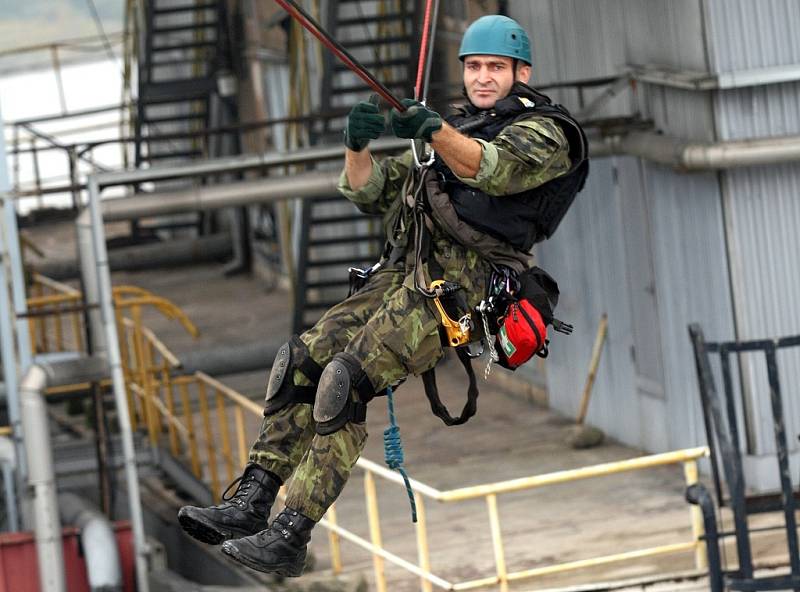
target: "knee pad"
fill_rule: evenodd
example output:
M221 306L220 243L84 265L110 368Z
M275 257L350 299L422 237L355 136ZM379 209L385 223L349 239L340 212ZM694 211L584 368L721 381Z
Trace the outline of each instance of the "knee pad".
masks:
M366 420L366 403L375 396L373 387L356 358L346 353L338 353L324 369L320 378L313 413L316 424L316 432L321 435L327 435L336 432L349 422L362 423ZM358 397L352 396L354 390Z
M266 394L264 415L274 413L291 403L300 403L313 404L322 369L311 357L307 347L295 334L289 341L280 347L273 363L266 387ZM294 386L292 376L295 370L299 370L314 384L310 386Z

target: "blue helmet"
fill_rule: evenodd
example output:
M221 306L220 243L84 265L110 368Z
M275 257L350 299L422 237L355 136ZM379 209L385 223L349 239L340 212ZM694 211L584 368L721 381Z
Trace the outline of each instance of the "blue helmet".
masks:
M514 20L508 17L499 15L487 15L476 20L469 26L463 36L459 51L459 59L463 60L465 56L478 54L485 55L498 55L520 60L532 66L532 58L529 38L525 30Z

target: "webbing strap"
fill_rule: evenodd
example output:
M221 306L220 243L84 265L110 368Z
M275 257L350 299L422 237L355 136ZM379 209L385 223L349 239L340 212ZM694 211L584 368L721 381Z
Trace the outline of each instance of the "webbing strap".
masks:
M476 377L469 358L466 348L456 348L456 353L468 376L469 384L467 392L467 400L460 415L455 418L451 416L446 407L441 401L436 383L435 368L422 373L423 385L433 413L449 426L465 424L477 412L477 399L479 394Z
M290 343L295 364L296 369L298 369L312 382L316 385L319 382L323 369L320 365L315 362L311 357L307 347L302 341L298 335L293 335L290 339Z
M315 401L317 386L303 386L289 385L285 387L291 394L291 403L300 403L313 405Z

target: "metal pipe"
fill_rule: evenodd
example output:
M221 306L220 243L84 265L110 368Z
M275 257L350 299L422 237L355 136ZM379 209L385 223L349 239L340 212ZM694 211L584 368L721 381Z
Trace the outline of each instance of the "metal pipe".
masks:
M204 350L193 350L180 356L181 367L180 372L184 374L193 374L198 371L214 376L234 374L252 371L261 371L272 362L283 341L273 340L272 342L262 341L225 347L216 347Z
M184 177L202 176L270 167L311 163L326 160L338 160L343 158L343 146L337 145L318 148L309 148L283 153L269 153L213 159L187 165L122 171L102 174L96 176L98 187L104 187ZM370 143L370 152L375 153L407 149L408 141L400 139L384 139Z
M28 485L33 494L34 531L37 551L41 589L54 592L66 592L62 547L61 524L57 506L55 477L46 406L43 393L46 387L97 380L105 376L106 366L104 360L97 358L83 358L76 360L38 364L31 366L20 382L20 394L23 432L29 469Z
M17 456L15 443L10 438L4 437L0 437L0 466L2 467L4 496L5 500L5 506L7 517L7 529L10 533L20 531L19 514L17 509L15 487L14 486L15 480L14 470L17 465Z
M82 551L85 559L89 585L92 592L121 592L123 588L122 573L114 528L105 515L84 499L72 493L63 493L58 496L59 508L64 524L72 525L80 529Z
M42 393L47 385L47 375L39 365L30 368L22 380L20 386L23 430L30 468L28 476L28 483L33 494L34 530L38 561L39 576L41 588L50 592L66 592L66 587L62 547L61 524L57 509L56 488L51 445L48 430L48 422L45 401Z
M230 235L223 233L213 235L168 241L115 249L109 253L109 264L112 271L130 271L191 264L227 258L232 252ZM79 260L55 260L35 265L35 270L52 279L61 280L78 277L80 273Z
M8 395L8 413L17 455L16 480L12 486L14 490L19 491L26 475L27 467L20 429L20 403L18 389L19 372L25 370L30 363L30 343L27 323L18 315L25 312L26 304L16 219L16 213L13 200L8 197L10 186L6 162L6 150L4 137L0 136L0 200L3 209L0 221L0 351L2 355L3 373ZM13 505L16 513L17 501L15 496L7 500L9 505ZM7 270L10 272L11 288L11 302L9 299ZM16 339L12 327L16 319ZM2 116L0 112L0 128L2 128Z
M119 221L151 216L157 216L192 211L212 209L256 203L264 203L291 198L316 197L335 194L339 176L338 172L311 172L291 176L275 177L216 185L198 186L190 189L170 192L161 192L115 200L106 200L102 202L103 217L105 221Z
M12 310L7 288L5 239L2 226L0 229L0 356L2 363L5 391L7 395L7 406L12 439L17 449L17 456L21 462L24 454L20 416L20 406L18 384L17 355L14 340L12 316ZM17 500L15 496L8 500L9 505L17 506ZM16 474L20 476L21 470Z
M800 136L698 144L682 139L650 132L632 132L628 134L605 137L590 145L590 156L599 157L626 154L640 157L684 171L697 171L767 164L800 160ZM228 184L195 187L187 190L141 195L120 200L107 200L103 202L103 214L107 221L125 220L143 217L274 201L294 197L304 198L328 195L335 192L339 173L329 172L310 172L291 176L267 178ZM116 174L97 176L106 184L115 183L124 177ZM215 169L224 163L206 163ZM203 165L183 168L195 170ZM330 154L331 148L319 151ZM228 163L240 166L240 161ZM140 171L147 174L153 170ZM171 174L176 174L177 168Z
M4 222L12 284L12 296L16 321L16 330L17 345L19 349L18 356L19 365L23 372L30 365L32 358L29 329L25 315L27 311L27 299L25 285L25 281L17 222L16 211L12 200L6 199L4 203Z
M117 413L123 448L123 454L130 508L130 515L134 539L137 586L139 592L149 592L148 571L148 560L149 550L145 539L144 524L134 446L119 345L116 322L112 299L112 292L103 221L100 204L100 189L95 175L89 175L88 180L89 212L93 242L94 270L105 336L104 352L110 367ZM88 276L88 270L84 272Z
M706 143L693 143L687 140L650 132L631 132L609 136L593 136L589 142L590 156L596 158L618 155L632 155L673 167L679 172L725 169L734 167L781 163L800 160L800 136L791 136ZM104 174L97 177L99 186L106 187L185 177L197 177L224 173L341 159L343 153L340 146L299 150L287 153L272 153L206 160L200 163L181 166L122 171ZM84 184L43 187L41 192L30 190L16 192L14 197L24 197L73 191L86 189ZM369 146L374 154L401 150L407 147L407 141L394 139L376 141ZM114 201L127 201L144 198L138 196Z
M651 132L634 131L623 135L608 136L590 144L590 156L597 157L617 155L630 155L673 167L681 172L704 171L782 163L800 160L800 135L785 136L725 141L710 143L694 143L684 139Z

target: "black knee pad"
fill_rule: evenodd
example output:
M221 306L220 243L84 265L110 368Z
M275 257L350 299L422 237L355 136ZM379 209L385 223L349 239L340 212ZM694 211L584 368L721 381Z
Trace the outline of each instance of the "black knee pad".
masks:
M374 388L355 357L346 353L338 353L324 369L319 381L313 414L318 434L327 435L336 432L349 422L362 423L366 420L366 403L374 397ZM352 396L355 390L356 396Z
M280 347L273 363L266 387L266 393L264 415L274 413L291 403L300 403L313 404L318 383L323 369L312 359L306 346L296 334L289 341ZM294 386L292 376L295 370L299 370L314 384L310 386Z

